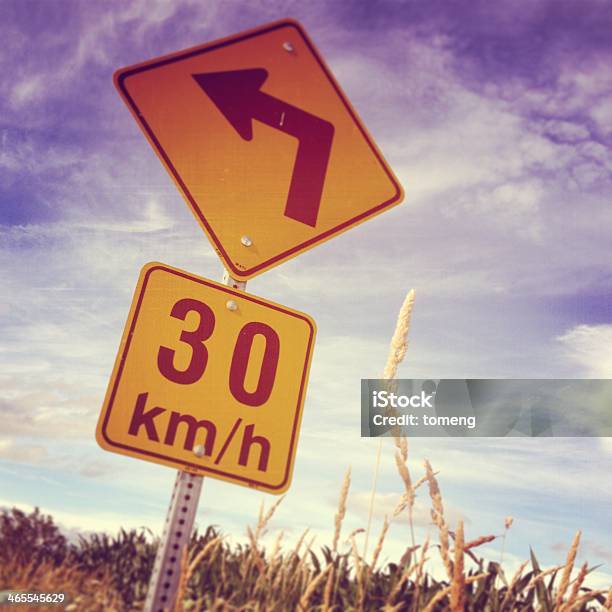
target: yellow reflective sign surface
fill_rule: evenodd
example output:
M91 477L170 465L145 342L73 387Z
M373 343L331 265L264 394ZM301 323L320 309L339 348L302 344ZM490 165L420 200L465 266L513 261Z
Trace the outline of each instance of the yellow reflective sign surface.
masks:
M315 335L315 324L309 316L274 303L158 263L150 263L142 270L95 435L104 449L275 493L286 491L290 482Z
M114 77L117 88L233 277L246 280L399 203L404 195L401 186L303 28L295 21L285 20L244 33L119 70Z

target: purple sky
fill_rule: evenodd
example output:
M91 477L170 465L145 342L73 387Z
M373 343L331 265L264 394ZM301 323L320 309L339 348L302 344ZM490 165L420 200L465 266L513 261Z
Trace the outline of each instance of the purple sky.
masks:
M398 307L410 286L417 290L410 351L400 374L407 377L609 377L612 371L612 269L610 179L612 168L612 13L607 2L127 2L3 1L1 6L0 105L0 252L3 292L0 302L0 417L0 504L41 505L71 526L161 525L173 475L171 470L104 453L94 444L93 431L140 266L155 259L216 280L222 270L208 243L112 86L114 69L290 15L302 21L404 185L406 204L256 279L248 286L253 292L312 314L320 327L293 486L279 514L279 525L294 534L307 521L324 541L332 526L336 488L348 463L355 472L348 523L363 526L375 445L359 439L359 379L380 373ZM558 547L583 527L590 561L608 563L600 580L610 582L612 494L600 485L612 470L612 446L607 440L414 441L410 450L416 474L425 455L439 470L450 513L469 519L469 535L497 531L508 513L517 518L507 545L511 559L523 559L530 543L551 563L559 560ZM199 522L213 521L237 537L255 516L261 495L207 480ZM400 489L389 447L381 478L381 511L393 505ZM406 533L396 526L389 555L403 545Z

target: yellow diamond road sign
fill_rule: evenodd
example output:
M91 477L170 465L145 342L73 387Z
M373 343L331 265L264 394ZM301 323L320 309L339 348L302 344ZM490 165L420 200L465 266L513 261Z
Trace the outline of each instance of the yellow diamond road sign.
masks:
M117 88L233 277L246 280L401 202L403 194L401 186L304 29L296 21L284 20L230 37L119 70L114 77Z
M315 324L309 316L274 303L158 263L150 263L142 270L98 424L96 438L104 449L275 493L286 491L290 482L315 335Z

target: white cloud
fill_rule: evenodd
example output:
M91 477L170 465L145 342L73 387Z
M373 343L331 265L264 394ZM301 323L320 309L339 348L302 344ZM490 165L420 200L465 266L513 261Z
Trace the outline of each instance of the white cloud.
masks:
M589 130L583 125L570 121L550 119L544 121L543 126L544 132L548 135L552 136L560 140L568 142L575 142L583 140L590 136Z
M44 80L41 75L30 75L17 82L14 86L9 96L10 104L15 108L39 98L46 93Z
M540 216L540 204L545 194L539 179L523 179L507 182L494 186L490 185L485 188L480 188L474 197L467 196L458 201L462 205L459 210L453 211L453 216L468 214L479 217L483 220L483 224L501 226L507 231L511 230L519 236L540 243L542 236L542 222Z
M604 96L594 105L591 112L598 125L599 129L606 135L610 135L612 131L612 102L609 95Z
M100 221L96 219L77 221L68 225L68 229L88 229L105 232L132 233L141 233L158 232L172 229L175 224L175 220L169 215L167 209L163 206L158 198L154 196L150 196L143 203L141 207L141 219L136 219L130 222L126 222L125 218L117 218L114 222L109 220L104 221Z
M39 464L43 462L48 456L47 450L43 446L35 445L18 444L13 440L4 439L0 441L0 458L10 461L22 462Z
M607 453L611 455L612 455L612 438L600 438L599 441L599 445L602 450Z
M580 370L576 372L577 377L594 378L612 378L612 325L582 325L576 326L557 338L563 348L565 356L577 366Z

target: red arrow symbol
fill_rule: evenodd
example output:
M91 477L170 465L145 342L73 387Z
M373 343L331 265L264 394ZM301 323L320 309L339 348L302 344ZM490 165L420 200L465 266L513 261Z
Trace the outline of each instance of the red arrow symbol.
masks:
M191 75L242 138L248 141L253 139L252 120L255 119L298 139L299 143L284 214L293 219L313 227L316 223L335 127L329 122L259 90L269 75L265 69L252 69L197 74Z

